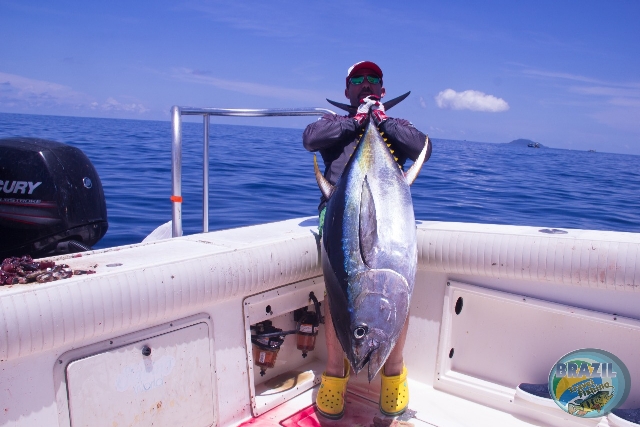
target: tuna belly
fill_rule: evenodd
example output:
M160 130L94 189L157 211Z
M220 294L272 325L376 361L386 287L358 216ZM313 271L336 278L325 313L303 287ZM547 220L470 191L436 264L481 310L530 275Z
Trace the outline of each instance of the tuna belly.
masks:
M325 285L327 296L326 300L328 304L333 325L334 330L344 352L346 353L350 345L350 315L348 299L348 288L346 276L342 276L343 280L340 280L334 271L324 247L322 244L321 257ZM326 327L331 327L327 324Z

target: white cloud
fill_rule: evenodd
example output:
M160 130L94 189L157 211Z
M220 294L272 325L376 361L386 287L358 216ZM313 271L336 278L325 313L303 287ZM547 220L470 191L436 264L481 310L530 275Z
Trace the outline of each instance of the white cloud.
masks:
M612 98L609 100L609 104L610 104L618 106L627 107L639 108L640 110L640 98L633 99L621 97L617 98Z
M524 74L529 76L543 78L554 79L569 80L578 82L595 84L601 86L605 86L618 87L632 89L640 89L640 82L614 82L597 79L584 76L567 73L552 72L528 69L523 71Z
M540 70L527 69L522 72L528 76L545 78L560 79L576 81L586 83L602 83L599 80L579 75L567 73L553 72L544 71Z
M85 94L77 92L66 86L55 83L27 78L21 76L0 72L0 106L21 107L36 107L62 105L75 106L86 104L88 100Z
M610 97L640 98L640 88L634 88L630 87L626 88L601 86L589 86L591 87L584 86L576 87L578 86L573 86L568 89L573 92L586 95L590 95Z
M425 101L423 97L421 97L423 96L419 97L419 102L422 108L426 108L427 106Z
M305 33L305 24L298 20L293 18L294 11L290 14L278 13L278 7L271 3L255 2L251 4L241 2L215 1L205 2L200 1L183 4L185 8L195 10L215 21L227 24L231 27L257 34L264 37L293 37ZM274 19L278 19L278 25L272 25Z
M637 119L640 115L640 81L608 81L574 74L527 69L522 71L529 78L543 79L564 90L568 95L563 103L570 106L575 105L595 110L589 114L589 118L611 127L625 131L636 132L640 131L640 123Z
M325 99L323 94L319 92L305 89L294 89L283 87L267 85L251 82L236 81L221 79L196 70L182 68L174 70L174 78L185 81L213 86L218 88L235 92L272 98L299 100L300 101L316 101Z
M491 112L501 112L509 109L508 103L502 99L492 95L488 95L482 92L473 90L468 90L461 92L457 92L452 89L446 89L438 94L435 98L437 104L439 108L444 109L462 110L466 109L474 111Z
M563 81L570 81L570 84L564 86L567 91L576 94L595 97L602 97L609 98L608 103L620 106L637 107L640 100L640 82L624 82L606 81L574 74L551 72L527 69L522 72L529 77L554 81L554 83L560 83ZM581 85L576 85L575 82Z
M86 110L110 112L127 112L144 113L150 111L140 103L122 103L109 96L106 101L101 103L96 101L90 96L63 85L51 82L33 79L12 74L0 72L0 107L10 108L14 111L51 112L70 108L76 111Z
M637 119L639 110L636 108L612 108L614 109L595 112L589 115L598 122L609 126L638 134L640 131L640 123Z
M150 111L141 104L132 103L128 104L123 104L111 97L109 97L103 104L99 105L96 102L91 105L105 111L120 111L131 112L144 113Z

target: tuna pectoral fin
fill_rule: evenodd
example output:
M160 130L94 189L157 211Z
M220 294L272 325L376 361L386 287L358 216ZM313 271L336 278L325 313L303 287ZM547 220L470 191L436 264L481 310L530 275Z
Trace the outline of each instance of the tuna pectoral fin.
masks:
M418 175L425 160L425 157L429 149L431 142L428 136L427 137L424 146L420 154L409 170L405 173L405 177L407 181L408 185L410 185L414 182Z
M335 187L323 176L319 169L317 161L316 155L314 155L314 166L315 176L319 187L321 192L327 200L330 198L333 192Z
M360 208L359 225L359 236L360 248L362 259L370 268L373 268L378 247L377 224L375 203L368 183L367 177L365 177L362 187Z

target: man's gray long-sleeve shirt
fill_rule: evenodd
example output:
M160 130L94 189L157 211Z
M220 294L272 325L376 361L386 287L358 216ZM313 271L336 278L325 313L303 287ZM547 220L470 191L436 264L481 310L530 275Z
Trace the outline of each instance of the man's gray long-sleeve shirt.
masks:
M335 185L343 171L350 157L355 150L359 137L363 130L352 117L325 114L322 118L307 126L303 134L303 145L309 151L319 151L323 159L325 166L324 176L330 183ZM415 160L422 150L426 141L426 135L415 128L409 121L403 119L389 118L379 125L379 129L390 144L399 165L404 168L404 164L408 158ZM322 195L319 210L326 206L326 200ZM425 160L429 159L431 152L431 144Z

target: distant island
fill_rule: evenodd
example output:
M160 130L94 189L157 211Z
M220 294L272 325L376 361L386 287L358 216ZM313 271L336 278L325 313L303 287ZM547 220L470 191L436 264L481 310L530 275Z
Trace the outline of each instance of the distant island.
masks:
M549 148L539 143L526 139L517 139L507 143L514 146L528 147L535 148Z

